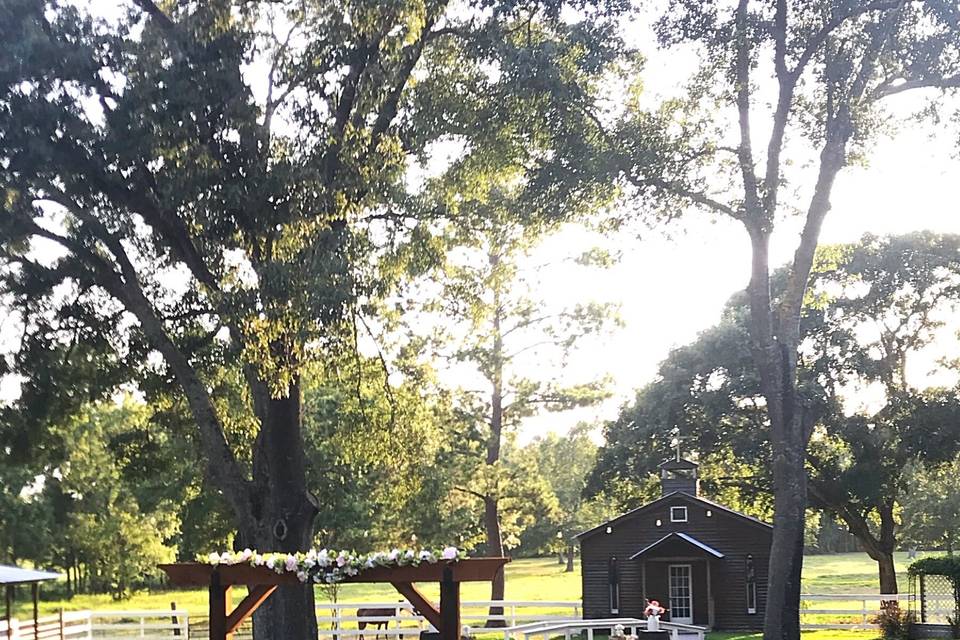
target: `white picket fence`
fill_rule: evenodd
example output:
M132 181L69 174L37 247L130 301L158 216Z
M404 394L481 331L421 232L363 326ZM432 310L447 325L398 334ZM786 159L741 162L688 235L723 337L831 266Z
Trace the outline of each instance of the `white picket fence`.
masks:
M169 640L173 638L189 640L189 617L187 611L177 610L87 611L70 612L39 618L35 630L32 618L28 620L13 619L8 622L0 619L0 640L61 640L80 639L91 640L99 638L117 640Z
M35 631L32 620L0 621L0 640L92 640L102 638L108 640L189 640L189 614L183 610L140 610L136 611L89 611L69 612L40 618ZM461 619L467 635L496 634L506 639L527 640L560 636L583 635L590 639L594 630L603 631L613 623L603 620L582 620L580 601L465 601L461 603ZM380 635L392 639L417 640L421 631L432 630L431 625L406 602L349 602L316 604L320 639L351 640ZM904 608L916 605L909 594L886 595L872 594L803 594L800 620L804 629L865 629L874 627L873 618L881 612L881 603L896 600ZM357 615L359 609L388 609L391 615L380 616ZM684 629L676 624L676 635L699 634L694 628ZM492 606L502 607L503 614L490 616L487 609ZM488 620L500 621L504 626L486 627ZM624 626L629 629L639 623L631 618ZM359 630L359 623L365 623L365 629Z

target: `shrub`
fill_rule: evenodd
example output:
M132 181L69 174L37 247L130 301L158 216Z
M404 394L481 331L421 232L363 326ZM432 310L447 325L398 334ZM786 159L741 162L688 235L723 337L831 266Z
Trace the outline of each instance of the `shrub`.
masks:
M874 623L880 627L881 637L885 640L909 640L910 636L910 627L915 621L915 613L897 607L890 607L885 609L874 619Z

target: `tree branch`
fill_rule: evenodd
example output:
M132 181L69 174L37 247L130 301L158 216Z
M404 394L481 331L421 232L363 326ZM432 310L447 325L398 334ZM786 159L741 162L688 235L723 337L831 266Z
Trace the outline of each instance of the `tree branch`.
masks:
M748 32L748 8L749 0L740 0L736 12L736 37L737 41L735 65L736 87L736 101L740 134L740 141L738 157L744 187L746 215L755 219L759 212L759 193L752 147L750 116L750 99L751 95L750 80L750 38Z
M908 79L898 78L885 80L872 91L870 97L873 100L877 100L911 90L923 88L937 88L941 89L960 88L960 74L954 76L933 78L920 78Z

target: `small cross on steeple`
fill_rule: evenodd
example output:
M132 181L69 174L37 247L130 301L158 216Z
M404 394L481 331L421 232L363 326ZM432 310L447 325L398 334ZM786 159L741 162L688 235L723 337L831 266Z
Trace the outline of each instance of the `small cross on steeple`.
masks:
M670 432L671 438L671 447L675 448L676 454L676 461L678 462L682 460L681 455L682 441L684 438L680 435L680 431L678 427L674 427Z

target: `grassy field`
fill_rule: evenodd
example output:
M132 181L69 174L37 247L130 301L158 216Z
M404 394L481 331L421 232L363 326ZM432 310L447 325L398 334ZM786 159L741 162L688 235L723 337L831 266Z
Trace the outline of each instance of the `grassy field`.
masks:
M876 564L863 553L807 556L804 567L803 588L804 593L875 593L877 589ZM526 559L513 562L507 566L507 600L547 600L570 601L579 600L581 590L579 570L567 574L555 559ZM54 613L61 607L67 610L103 609L122 610L169 609L171 602L195 615L206 613L206 590L155 590L136 594L130 600L116 601L105 595L80 595L68 600L41 601L41 614ZM393 602L399 597L388 585L342 585L339 595L339 601ZM804 634L805 640L859 640L876 637L873 632L812 631ZM488 585L481 583L468 583L463 586L462 596L463 600L482 600L489 597ZM908 563L905 554L898 554L897 559L902 592L907 588L905 569ZM713 634L710 640L742 640L759 636L731 634ZM30 615L25 589L22 598L17 604L17 615L23 617ZM438 598L437 585L423 585L424 591L431 597ZM327 601L326 596L318 592L318 601Z

